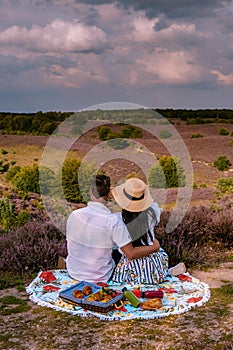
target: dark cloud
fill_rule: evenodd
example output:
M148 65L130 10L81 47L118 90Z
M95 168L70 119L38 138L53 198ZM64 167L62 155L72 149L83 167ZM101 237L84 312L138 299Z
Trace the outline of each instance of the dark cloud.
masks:
M113 3L126 9L132 8L136 10L144 10L148 18L153 18L163 14L170 18L189 18L208 17L215 16L216 9L223 8L226 4L230 4L233 0L204 0L177 0L175 1L167 0L117 0L113 1L109 0L77 0L76 3L81 3L89 5L100 5ZM50 2L54 0L50 0ZM56 0L53 1L56 2Z

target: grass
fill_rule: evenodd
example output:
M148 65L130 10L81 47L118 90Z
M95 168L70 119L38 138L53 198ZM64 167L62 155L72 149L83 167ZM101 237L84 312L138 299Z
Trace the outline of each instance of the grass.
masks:
M233 293L233 285L227 283L220 288L211 289L212 294L209 302L186 313L161 319L149 320L130 320L122 322L107 322L94 318L82 318L36 305L30 306L25 298L26 292L18 292L19 296L7 295L0 298L1 311L5 310L0 317L8 317L7 325L5 331L1 332L0 345L1 349L28 349L33 348L37 350L77 349L93 349L97 348L112 349L171 349L175 350L186 349L217 349L221 350L230 349L233 342L233 336L230 331L231 323L229 319L230 305ZM14 309L18 311L17 322L15 322L16 312L9 312ZM22 309L28 306L32 309ZM220 333L217 329L223 329Z

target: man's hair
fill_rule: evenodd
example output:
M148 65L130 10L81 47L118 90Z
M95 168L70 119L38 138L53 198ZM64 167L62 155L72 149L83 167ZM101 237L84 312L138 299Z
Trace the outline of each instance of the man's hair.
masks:
M93 181L91 185L91 190L95 198L106 197L107 197L110 191L110 187L111 185L110 181L110 177L105 175L95 175Z

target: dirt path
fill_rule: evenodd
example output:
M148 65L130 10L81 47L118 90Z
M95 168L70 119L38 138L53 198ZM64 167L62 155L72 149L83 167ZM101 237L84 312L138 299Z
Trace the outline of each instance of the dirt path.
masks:
M193 276L208 284L211 288L219 288L223 285L227 283L229 283L233 284L233 263L229 262L231 263L224 263L220 264L220 267L215 269L210 269L207 271L191 269L190 272Z

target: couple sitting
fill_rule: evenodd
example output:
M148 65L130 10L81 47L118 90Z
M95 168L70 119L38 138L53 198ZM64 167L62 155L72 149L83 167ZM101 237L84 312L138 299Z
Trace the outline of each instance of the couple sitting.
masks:
M97 175L90 189L90 200L85 208L78 209L72 212L67 221L67 241L68 255L66 261L67 269L70 276L75 279L93 282L108 282L110 279L116 282L155 284L162 282L167 274L177 275L185 272L185 265L182 263L168 270L168 257L166 253L160 246L159 242L154 236L154 227L159 224L161 210L150 195L148 188L143 181L137 178L130 178L123 184L111 190L110 177L103 175ZM122 212L112 213L105 204L111 193L118 205L122 208ZM114 261L115 255L119 251L120 260Z

